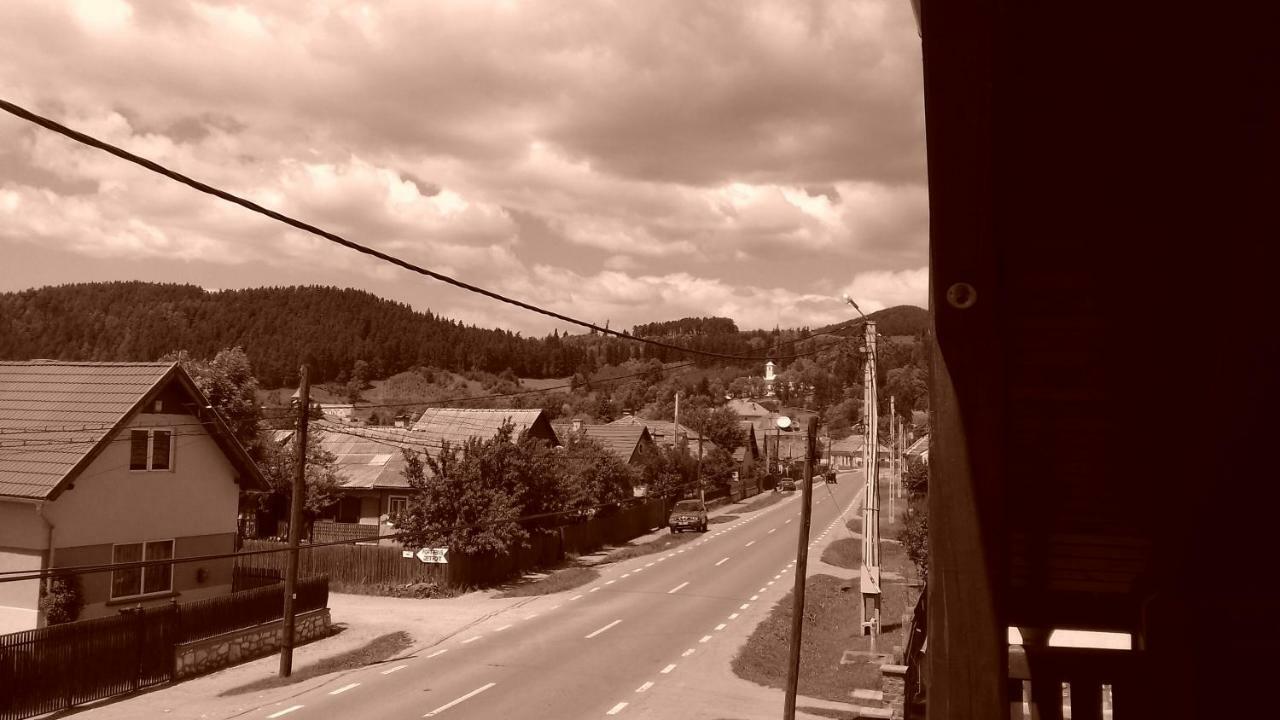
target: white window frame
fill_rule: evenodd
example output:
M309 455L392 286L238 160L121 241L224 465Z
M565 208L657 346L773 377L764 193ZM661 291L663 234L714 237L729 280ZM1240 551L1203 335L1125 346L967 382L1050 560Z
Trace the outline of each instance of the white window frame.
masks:
M109 602L173 594L173 564L168 565L169 571L168 586L164 589L145 592L147 572L163 566L144 566L136 569L140 570L138 586L139 594L115 596L115 577L118 570L112 570L109 594ZM142 545L142 561L146 561L148 546L166 543L170 545L169 559L176 559L176 538L112 544L112 563L116 562L116 548L123 546Z
M387 524L395 527L393 520L395 513L393 508L394 502L401 499L404 503L403 510L407 512L409 497L406 495L390 495L388 498Z
M175 467L176 441L176 433L173 427L155 426L157 427L129 427L129 434L130 472L173 472ZM147 456L145 468L132 468L132 456L133 436L134 432L147 432ZM168 433L169 441L168 468L153 468L155 457L155 435L157 431Z

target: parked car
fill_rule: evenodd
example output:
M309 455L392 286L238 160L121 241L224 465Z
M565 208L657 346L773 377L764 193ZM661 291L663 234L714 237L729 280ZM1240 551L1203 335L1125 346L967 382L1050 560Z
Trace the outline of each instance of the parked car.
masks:
M676 503L671 512L668 522L671 532L675 533L687 530L695 530L706 533L708 526L708 517L705 505L697 500L684 500Z
M785 492L794 492L797 488L795 481L788 479L783 479L779 484L780 491Z

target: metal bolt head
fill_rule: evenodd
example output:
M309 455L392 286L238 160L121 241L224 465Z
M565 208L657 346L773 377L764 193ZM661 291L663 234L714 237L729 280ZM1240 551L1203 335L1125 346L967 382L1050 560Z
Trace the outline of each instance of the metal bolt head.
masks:
M971 284L964 282L953 283L947 290L946 295L948 304L957 309L965 310L976 304L977 296L977 291Z

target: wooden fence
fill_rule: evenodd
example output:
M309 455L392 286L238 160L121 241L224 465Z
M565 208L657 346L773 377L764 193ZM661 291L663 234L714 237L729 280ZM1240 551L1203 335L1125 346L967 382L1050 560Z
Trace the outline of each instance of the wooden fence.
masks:
M0 635L0 720L19 720L167 682L173 677L174 645L279 619L283 611L283 585L276 585L180 605L175 603L146 609L122 610L119 615ZM327 606L328 578L316 577L299 583L296 607L299 613Z
M400 586L418 583L430 583L454 587L474 587L496 584L530 569L554 565L562 561L567 554L588 554L606 545L619 545L666 524L668 503L659 499L621 510L612 515L532 533L527 544L507 553L466 554L450 553L447 564L423 563L414 557L403 557L404 549L397 546L344 545L309 548L305 544L299 555L299 575L304 576L325 574L338 586ZM236 561L236 568L284 572L287 561L287 552L240 556ZM262 540L245 540L244 551L283 549L287 544Z

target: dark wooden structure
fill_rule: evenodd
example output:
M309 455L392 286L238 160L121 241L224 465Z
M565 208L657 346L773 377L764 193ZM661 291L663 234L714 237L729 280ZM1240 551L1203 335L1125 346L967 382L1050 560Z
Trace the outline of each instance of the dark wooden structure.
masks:
M1246 658L1280 605L1272 582L1253 581L1273 544L1259 491L1276 476L1275 463L1243 450L1269 446L1279 371L1274 308L1277 174L1273 17L1266 5L1221 7L1100 3L1026 3L1007 0L924 1L921 11L931 213L931 306L934 322L930 511L931 557L926 674L929 719L1022 717L1025 683L1034 717L1059 717L1065 683L1070 686L1072 718L1099 717L1102 687L1111 689L1115 718L1232 717L1226 706L1258 695L1242 677L1253 667ZM1121 631L1133 636L1132 651L1082 651L1047 647L1044 640L1055 628ZM1025 645L1009 646L1007 628L1021 627Z

